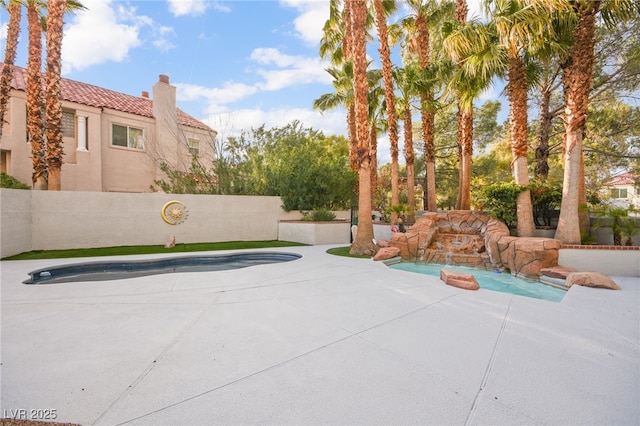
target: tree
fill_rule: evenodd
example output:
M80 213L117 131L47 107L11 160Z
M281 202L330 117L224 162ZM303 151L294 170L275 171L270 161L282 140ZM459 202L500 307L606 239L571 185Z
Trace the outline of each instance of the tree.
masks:
M387 16L395 7L395 2L384 2L381 0L374 0L375 18L380 46L379 51L382 64L382 73L384 84L386 113L387 117L390 146L391 166L391 204L395 205L399 203L398 177L398 157L399 151L398 142L398 133L393 76L393 73L386 20ZM393 216L392 221L396 219Z
M362 0L347 0L345 4L346 8L351 10L351 18L347 25L349 37L352 43L352 55L354 66L354 99L358 164L359 199L358 204L358 230L349 252L355 255L374 255L376 250L373 240L372 203L370 185L371 162L370 153L370 147L368 135L368 97L366 43L366 29L367 7L366 2Z
M44 97L42 89L42 34L47 22L43 16L43 11L48 6L44 0L24 0L27 7L28 39L27 88L27 132L30 140L33 167L32 178L34 189L47 190L47 152L44 138L45 130L45 124L43 112L44 106ZM74 13L85 8L81 3L75 0L66 0L65 12Z
M458 102L458 135L457 139L458 143L459 171L460 175L459 182L459 193L456 208L463 210L470 210L471 206L471 168L473 152L473 101L476 96L477 88L474 87L472 76L464 71L463 65L464 59L454 54L453 58L461 67L458 78L454 80L454 90L457 94ZM462 30L467 21L468 6L465 0L456 0L455 15L455 21ZM449 38L449 45L448 50L451 52L457 48L456 43L466 43L464 35L458 33L458 37Z
M573 33L573 43L568 54L562 63L565 113L563 119L565 129L564 144L564 170L562 203L555 238L564 243L575 244L581 241L579 218L580 188L584 187L583 164L583 139L588 111L588 104L592 81L595 58L594 49L595 43L596 19L599 13L607 24L611 25L638 15L638 6L631 0L623 0L612 2L578 0L571 2L572 8L566 13L569 19L574 18L576 23Z
M352 50L350 35L347 27L351 21L351 8L345 3L342 9L342 0L329 0L329 17L323 26L323 35L320 45L320 57L325 58L329 57L334 67L326 70L333 76L337 97L330 100L324 95L314 102L314 108L323 111L343 104L347 111L346 121L350 146L350 164L353 169L357 171L357 148L355 114L355 107L353 101L353 64L351 60Z
M48 190L61 190L61 169L63 160L62 129L61 69L61 54L63 34L63 19L66 6L66 0L48 0L47 30L46 35L47 57L46 82L46 104L47 138Z
M525 188L529 183L528 156L528 93L530 85L527 73L527 63L539 47L545 43L552 26L547 12L536 1L508 0L489 0L486 4L487 12L492 18L491 26L495 31L501 51L497 51L498 61L504 57L507 80L507 91L510 107L509 124L515 183ZM517 235L528 237L533 236L535 228L530 191L526 189L517 194Z
M43 23L41 19L41 9L45 6L40 0L27 0L27 18L29 39L28 50L27 77L27 131L31 145L31 151L33 168L32 175L32 183L35 190L47 190L47 167L46 150L44 138L44 120L43 111L44 107L42 85L42 43Z
M9 22L7 28L7 35L5 45L5 54L3 62L2 72L0 78L0 136L1 138L4 126L4 116L8 103L11 87L11 83L13 76L13 70L19 37L21 16L22 12L22 3L18 0L6 0L2 0L1 6L9 11Z
M411 0L407 2L412 15L403 21L403 26L407 32L407 56L417 56L406 61L417 59L421 73L421 81L417 81L417 91L420 97L420 105L421 127L425 160L425 183L426 195L424 203L424 209L434 212L437 208L435 168L434 120L435 114L434 86L440 82L438 78L433 75L437 67L432 67L432 39L430 26L438 24L453 12L452 4L448 2L440 3L433 0Z

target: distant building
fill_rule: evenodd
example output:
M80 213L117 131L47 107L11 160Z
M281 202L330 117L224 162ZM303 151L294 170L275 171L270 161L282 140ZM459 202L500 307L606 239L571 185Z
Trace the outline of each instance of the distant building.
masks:
M145 90L141 96L131 96L100 87L63 78L61 82L63 115L62 125L64 158L61 173L61 189L70 191L137 192L149 192L154 181L164 177L159 167L163 161L178 170L187 171L191 163L192 153L209 163L215 157L214 146L216 131L176 107L176 88L170 84L168 76L160 75L152 90L152 99ZM2 171L28 184L32 184L32 171L31 148L26 129L26 68L14 67L14 76L2 135L0 167Z
M627 172L612 177L604 181L603 186L603 197L612 205L622 208L630 208L628 207L640 208L640 176L631 172Z

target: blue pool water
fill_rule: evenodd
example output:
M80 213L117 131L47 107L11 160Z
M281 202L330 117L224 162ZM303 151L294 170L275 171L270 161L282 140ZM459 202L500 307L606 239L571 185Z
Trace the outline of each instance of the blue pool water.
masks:
M35 270L29 273L30 277L24 284L43 284L84 281L99 281L121 279L160 274L183 272L207 272L242 268L257 265L292 261L301 258L301 255L292 253L266 252L255 252L253 253L238 253L219 255L195 255L148 260L88 262L56 266Z
M546 285L537 281L532 281L519 278L513 276L509 273L502 273L465 267L436 264L420 264L404 262L389 265L390 268L440 277L440 270L444 268L452 270L470 273L475 277L481 288L496 291L550 301L556 302L560 302L566 293L566 290L561 289Z

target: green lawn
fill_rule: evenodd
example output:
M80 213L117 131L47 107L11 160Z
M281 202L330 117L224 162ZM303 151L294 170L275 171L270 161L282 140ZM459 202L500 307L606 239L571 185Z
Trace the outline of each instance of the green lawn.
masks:
M340 256L356 258L366 258L370 260L371 256L361 255L352 255L349 253L350 249L350 246L347 246L343 247L337 247L327 250L327 253L330 254Z
M178 244L173 248L168 249L161 245L129 246L94 248L59 250L43 250L26 252L12 256L3 258L2 260L29 260L63 258L91 257L125 255L190 252L224 250L289 247L294 246L303 246L306 244L274 240L268 241L245 241L205 243Z

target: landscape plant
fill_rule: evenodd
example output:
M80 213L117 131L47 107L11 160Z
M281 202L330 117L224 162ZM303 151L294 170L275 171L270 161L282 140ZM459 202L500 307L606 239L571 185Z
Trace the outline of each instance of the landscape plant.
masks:
M30 186L3 172L0 175L0 188L21 189L27 189L27 190L31 189Z

